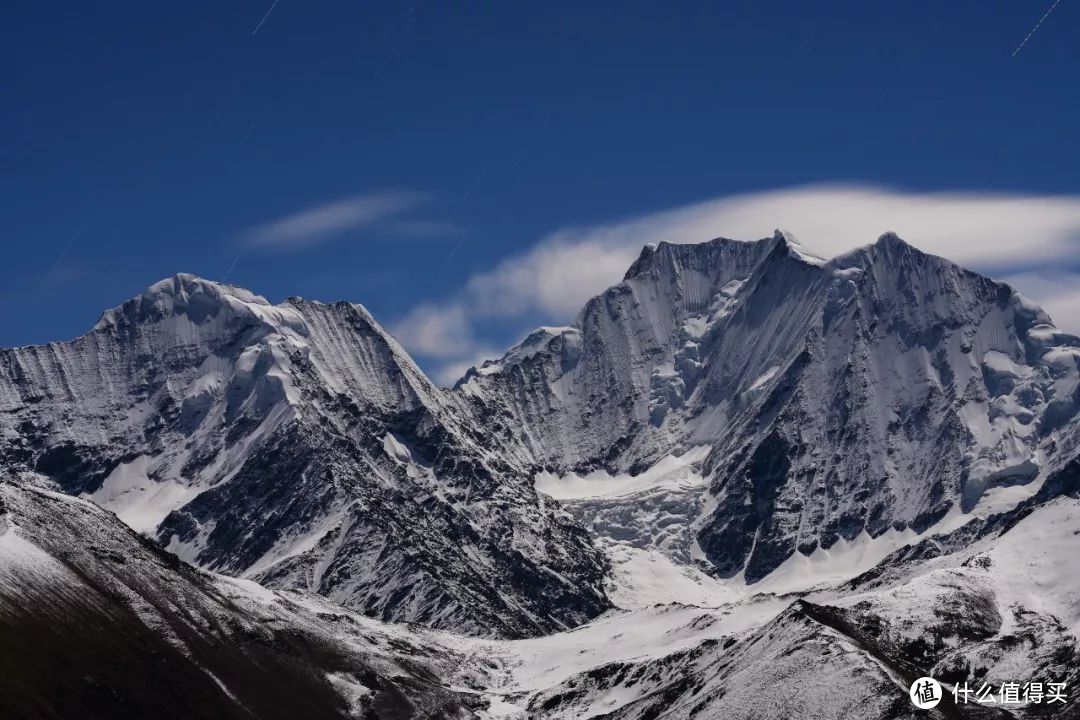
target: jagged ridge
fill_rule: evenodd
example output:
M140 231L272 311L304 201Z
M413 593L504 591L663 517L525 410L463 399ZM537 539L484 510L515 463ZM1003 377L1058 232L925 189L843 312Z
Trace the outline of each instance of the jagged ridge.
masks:
M711 449L702 472L712 478L707 516L700 518L686 544L721 575L759 580L794 553L830 547L838 540L911 528L921 532L952 511L968 511L994 487L1029 482L1057 461L1048 449L1073 434L1078 406L1077 367L1079 340L1054 328L1044 312L1006 286L915 249L889 233L872 245L826 263L780 233L752 244L720 238L704 244L647 246L622 282L590 301L572 326L546 337L531 335L527 346L469 372L457 386L484 412L501 418L506 443L517 441L538 465L555 473L603 471L636 474L668 455L703 444Z

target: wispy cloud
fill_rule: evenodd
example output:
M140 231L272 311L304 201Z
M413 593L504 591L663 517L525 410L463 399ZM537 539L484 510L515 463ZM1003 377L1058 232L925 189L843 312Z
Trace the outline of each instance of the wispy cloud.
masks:
M494 351L480 351L470 358L449 361L438 366L433 373L433 380L442 387L452 387L472 367L480 365L485 359L493 357Z
M473 353L477 347L473 334L467 304L459 300L443 306L432 304L423 304L413 309L395 328L395 336L413 352L440 359L449 358L458 358Z
M470 367L497 354L495 349L487 345L475 336L473 325L474 319L469 317L467 303L461 302L451 302L444 307L433 304L425 304L417 307L393 328L394 335L412 352L437 361L434 375L437 382L449 386Z
M527 252L508 259L489 270L472 275L457 293L437 303L425 303L411 310L395 328L404 344L419 355L435 360L442 368L457 367L484 350L490 341L477 329L494 319L522 323L540 321L568 322L588 299L618 281L646 243L664 241L675 243L700 242L719 236L750 240L767 236L777 227L789 230L819 255L829 257L872 242L885 231L894 231L919 248L996 276L1027 274L1029 281L1039 270L1076 257L1080 244L1080 197L969 193L913 193L873 186L848 184L809 186L725 197L600 225L561 229L543 238ZM1054 298L1028 289L1027 293L1050 306L1053 317ZM1069 282L1062 282L1060 292L1065 292Z
M358 195L313 207L246 230L241 235L249 247L285 249L303 247L324 241L346 231L373 226L399 216L403 213L416 208L428 200L426 195L410 191L388 190Z

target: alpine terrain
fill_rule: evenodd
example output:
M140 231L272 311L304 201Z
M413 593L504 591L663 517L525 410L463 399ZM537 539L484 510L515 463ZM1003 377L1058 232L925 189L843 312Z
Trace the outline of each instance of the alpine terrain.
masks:
M244 289L181 273L104 314L92 331L71 341L0 351L0 628L0 718L504 718L646 720L745 718L1080 718L1080 339L1056 328L1043 310L1007 286L912 247L895 235L826 261L779 231L765 240L647 245L620 282L589 301L569 326L539 328L501 357L472 368L450 389L437 387L363 306L289 298L278 306ZM917 709L907 694L913 681L928 675L940 681L944 699L932 710Z

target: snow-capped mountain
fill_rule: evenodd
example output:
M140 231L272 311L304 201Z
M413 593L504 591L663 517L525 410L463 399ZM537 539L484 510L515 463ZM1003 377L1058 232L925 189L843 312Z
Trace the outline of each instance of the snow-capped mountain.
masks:
M270 586L312 590L378 618L515 637L578 624L609 606L601 587L605 560L559 508L538 495L513 448L502 448L487 437L480 418L454 396L436 388L362 307L345 303L326 305L293 298L278 306L238 288L178 274L106 314L90 333L73 341L0 353L0 429L5 467L48 475L68 492L89 497L181 557L209 569L258 580Z
M0 628L21 642L0 648L0 716L311 717L672 720L727 718L925 718L906 699L912 679L1065 682L1073 697L1056 717L1080 717L1080 591L1073 568L1080 536L1080 339L1056 329L1044 312L1012 289L885 235L874 244L826 262L779 232L761 241L647 246L621 282L590 301L570 326L540 328L500 358L470 370L452 390L438 389L361 305L290 299L278 305L237 287L177 274L104 315L94 329L74 341L0 351ZM930 717L1045 717L1048 706L993 707L947 702Z
M540 329L500 359L471 370L457 385L483 412L501 417L507 443L517 442L539 467L588 491L587 473L638 476L668 457L707 450L697 476L710 486L681 494L683 536L667 550L700 558L717 574L759 581L797 553L806 555L864 535L926 531L950 513L966 513L999 488L1031 483L1056 462L1055 444L1073 432L1080 403L1077 379L1080 339L1055 329L1044 312L1006 286L919 251L890 233L871 245L826 263L780 232L754 244L721 239L702 244L647 246L621 282L588 303L571 327ZM557 497L568 485L548 481L544 486ZM640 492L631 507L641 508Z

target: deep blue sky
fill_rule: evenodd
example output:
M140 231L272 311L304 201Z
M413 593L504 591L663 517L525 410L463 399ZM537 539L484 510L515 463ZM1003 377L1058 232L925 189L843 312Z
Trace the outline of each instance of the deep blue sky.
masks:
M419 301L438 297L561 226L605 221L731 193L834 180L865 181L918 190L956 189L1080 193L1080 1L1064 0L1018 53L1012 53L1051 4L1024 0L951 0L947 2L491 3L280 1L253 36L272 1L164 3L45 3L14 1L0 9L0 179L2 256L0 346L70 338L88 329L102 311L177 270L219 279L234 265L228 279L277 301L289 295L359 301L389 324ZM457 250L455 232L408 233L379 226L350 231L320 243L293 249L244 248L245 229L336 200L386 188L425 194L428 199L406 219L473 228Z

